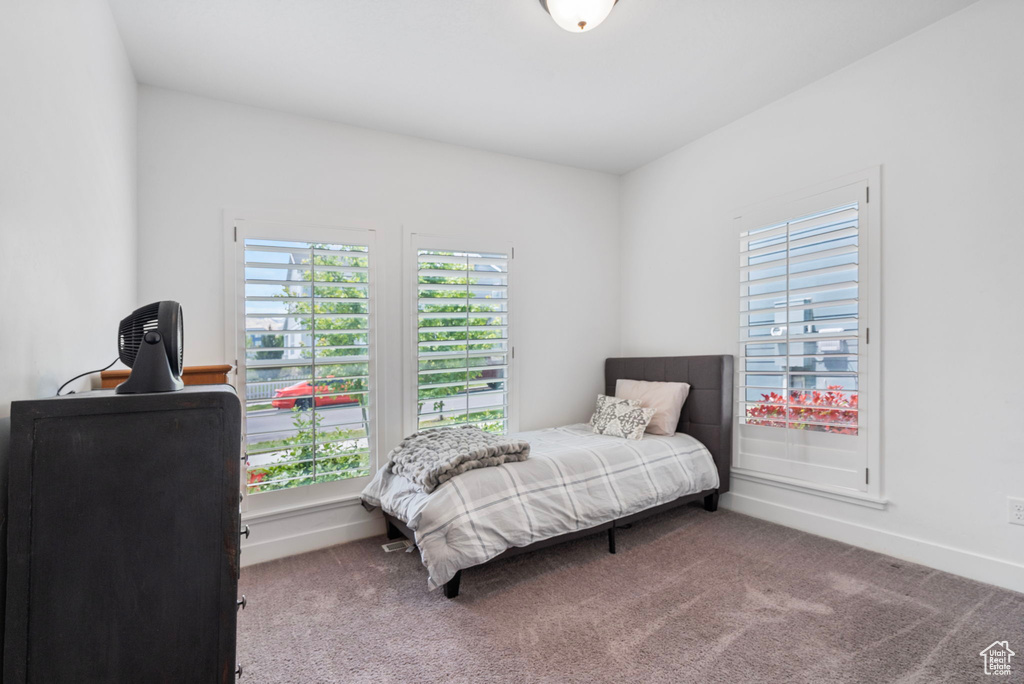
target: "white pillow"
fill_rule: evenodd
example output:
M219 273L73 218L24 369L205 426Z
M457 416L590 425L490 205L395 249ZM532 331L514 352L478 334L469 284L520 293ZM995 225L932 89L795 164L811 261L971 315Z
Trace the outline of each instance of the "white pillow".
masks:
M627 438L625 439L639 440L643 438L644 431L655 412L654 409L644 408L640 406L638 402L599 395L596 410L592 419L592 428L594 433Z
M616 398L629 399L639 402L642 407L655 409L655 414L645 430L649 433L659 435L675 435L680 417L682 407L688 396L690 385L686 383L670 382L653 382L624 379L618 379L616 385Z

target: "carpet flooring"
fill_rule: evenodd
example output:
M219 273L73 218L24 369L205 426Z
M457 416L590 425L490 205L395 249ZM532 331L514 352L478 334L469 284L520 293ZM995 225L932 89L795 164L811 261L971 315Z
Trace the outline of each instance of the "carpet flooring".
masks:
M239 656L248 682L868 682L1024 682L1024 595L1008 591L734 513L687 507L645 520L617 534L618 554L609 555L603 534L464 571L461 596L452 601L426 589L426 575L417 553L383 553L381 536L243 569L241 587L249 602L239 619ZM980 650L1004 638L1019 654L1010 677L985 677Z

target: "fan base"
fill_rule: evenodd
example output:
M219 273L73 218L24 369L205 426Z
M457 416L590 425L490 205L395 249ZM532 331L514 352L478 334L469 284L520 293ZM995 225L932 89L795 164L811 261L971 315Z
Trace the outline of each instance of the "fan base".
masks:
M117 394L123 394L167 392L180 390L185 386L179 375L174 374L170 367L162 340L156 335L156 341L152 342L147 339L140 347L129 378L114 389Z

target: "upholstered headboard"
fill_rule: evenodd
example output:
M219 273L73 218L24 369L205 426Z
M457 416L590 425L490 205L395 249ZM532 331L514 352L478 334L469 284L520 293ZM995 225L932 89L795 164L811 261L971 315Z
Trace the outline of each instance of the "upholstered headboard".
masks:
M729 491L730 468L732 455L734 360L732 355L703 356L610 358L605 361L605 394L614 396L617 379L621 378L648 381L689 383L691 388L681 413L681 419L677 430L695 437L708 448L717 466L721 483L719 492Z

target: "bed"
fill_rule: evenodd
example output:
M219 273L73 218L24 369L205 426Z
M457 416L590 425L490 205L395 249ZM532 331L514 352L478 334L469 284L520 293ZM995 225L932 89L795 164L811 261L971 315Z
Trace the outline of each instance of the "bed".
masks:
M720 494L728 491L733 411L733 356L610 358L605 363L605 394L613 396L618 379L687 383L691 386L675 436L646 435L638 441L594 434L585 423L517 434L531 443L531 456L524 461L467 471L427 495L400 476L380 472L364 493L364 503L383 509L389 539L404 537L415 541L428 572L428 588L443 587L446 598L458 596L463 570L494 560L593 534L607 533L610 553L615 553L616 531L639 519L701 499L707 511L716 511Z

